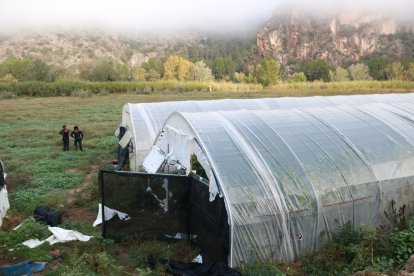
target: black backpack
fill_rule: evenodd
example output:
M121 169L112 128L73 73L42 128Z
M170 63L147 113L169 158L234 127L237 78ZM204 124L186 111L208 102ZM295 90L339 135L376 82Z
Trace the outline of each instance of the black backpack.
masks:
M34 213L34 219L39 222L42 222L48 225L53 227L58 225L62 223L62 216L61 212L50 209L47 205L36 206Z

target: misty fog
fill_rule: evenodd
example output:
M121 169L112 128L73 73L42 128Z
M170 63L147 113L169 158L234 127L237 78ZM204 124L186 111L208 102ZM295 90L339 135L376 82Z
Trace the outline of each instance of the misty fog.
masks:
M393 1L377 0L365 0L351 1L339 0L335 1L327 0L295 0L291 1L275 0L246 0L242 1L232 0L221 1L217 0L153 0L149 1L139 0L120 0L116 1L104 0L94 0L84 1L78 0L66 1L44 0L0 0L0 33L7 33L22 29L33 28L52 28L56 27L65 28L85 28L102 27L128 31L175 31L179 30L234 31L242 31L256 28L270 18L273 13L288 3L300 9L316 13L321 12L337 12L350 7L357 10L367 10L377 13L386 13L403 20L411 19L414 2L410 0L397 0Z
M137 31L199 29L209 30L242 29L253 25L257 25L270 18L278 4L278 0L264 0L246 1L228 0L224 1L216 0L156 0L146 1L120 0L116 1L102 0L83 1L79 0L65 1L43 0L22 0L8 1L0 0L0 32L6 32L24 28L61 27L92 27L103 26L118 29Z

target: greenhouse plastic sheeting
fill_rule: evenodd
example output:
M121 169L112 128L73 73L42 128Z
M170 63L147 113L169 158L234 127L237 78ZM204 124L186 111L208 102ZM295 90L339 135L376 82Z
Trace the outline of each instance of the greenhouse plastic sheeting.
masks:
M126 104L123 109L122 121L120 126L129 128L133 135L132 144L130 155L131 161L131 170L136 171L142 163L150 150L156 136L162 127L166 119L175 111L184 112L198 112L239 110L243 109L252 110L284 109L295 107L307 107L328 106L342 104L348 104L353 105L369 103L404 102L414 102L414 93L407 93L405 94L378 94L368 95L334 96L294 97L273 98L251 99L229 99L217 100L195 101L185 101L131 104ZM125 148L124 144L121 148Z
M227 206L230 228L230 266L236 266L243 262L251 262L255 257L264 260L271 258L282 261L292 261L302 253L313 251L340 225L349 221L356 225L387 223L384 212L389 212L391 200L397 203L396 209L405 204L407 212L413 210L414 182L414 103L401 103L385 104L371 103L356 106L347 105L279 110L243 110L223 112L175 113L168 118L166 125L194 137L210 163Z

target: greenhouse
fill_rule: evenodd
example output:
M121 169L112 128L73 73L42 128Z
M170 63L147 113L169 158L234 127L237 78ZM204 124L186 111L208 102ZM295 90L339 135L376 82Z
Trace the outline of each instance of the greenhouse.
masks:
M350 221L357 227L367 224L374 226L389 223L386 216L395 208L403 207L407 215L414 210L414 104L407 101L395 103L370 103L358 105L337 105L278 110L245 110L202 112L175 112L166 121L156 140L155 147L157 151L166 153L167 163L160 167L159 173L172 164L176 165L178 174L192 175L195 155L208 179L210 197L206 193L204 203L196 202L205 206L206 215L197 218L222 215L221 221L228 223L228 234L228 263L233 267L256 259L265 260L292 261L302 253L315 251L338 226ZM213 206L208 206L219 199L224 201L226 214L215 212ZM196 174L200 174L201 169L197 168ZM170 189L167 198L173 194ZM210 231L206 225L204 231Z
M353 105L374 102L414 102L414 93L408 93L406 94L385 94L323 97L319 96L311 97L296 97L274 98L252 99L232 99L201 101L181 101L171 102L127 104L123 107L121 123L115 134L119 139L119 148L118 161L122 167L126 160L129 161L130 171L142 171L142 162L150 150L155 138L165 121L174 111L191 112L225 111L245 109L252 110L284 109L288 108L297 107L326 106L341 104L348 104Z

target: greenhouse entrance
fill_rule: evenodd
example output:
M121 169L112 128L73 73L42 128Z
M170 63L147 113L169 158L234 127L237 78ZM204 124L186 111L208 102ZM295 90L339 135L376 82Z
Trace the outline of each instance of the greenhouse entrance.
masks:
M229 251L229 227L227 213L223 198L218 197L210 203L208 184L203 178L193 174L186 176L159 174L136 173L115 171L101 171L99 177L99 185L101 197L101 206L112 209L127 215L123 220L116 217L111 219L107 218L104 210L102 210L102 237L118 240L124 240L129 238L166 240L175 241L184 239L190 241L200 248L203 257L213 261L219 261L227 263Z

